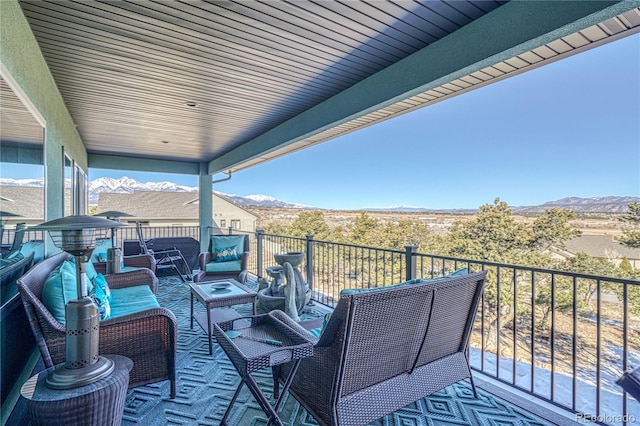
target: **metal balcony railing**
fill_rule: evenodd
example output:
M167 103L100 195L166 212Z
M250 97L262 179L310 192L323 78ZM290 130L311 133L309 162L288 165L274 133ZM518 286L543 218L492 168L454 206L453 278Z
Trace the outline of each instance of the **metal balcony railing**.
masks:
M273 254L290 251L305 251L306 257L301 268L305 271L315 301L333 307L343 288L372 288L385 286L415 278L430 278L444 275L466 267L472 272L488 270L482 303L477 316L470 352L472 368L510 386L574 414L577 420L610 424L627 424L640 419L640 404L622 391L614 382L629 367L640 364L640 309L629 301L631 292L640 300L640 281L634 280L418 253L416 246L406 246L404 250L393 250L316 240L310 235L304 238L268 234L260 231L251 234L250 272L261 278L266 267L274 265Z

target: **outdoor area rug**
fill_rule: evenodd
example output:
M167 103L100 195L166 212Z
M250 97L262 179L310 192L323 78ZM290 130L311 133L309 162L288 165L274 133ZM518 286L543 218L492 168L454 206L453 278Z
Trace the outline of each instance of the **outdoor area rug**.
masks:
M215 342L213 355L208 354L207 335L196 322L190 330L190 293L188 284L181 282L178 277L159 277L160 281L157 295L161 305L172 310L178 322L177 369L177 398L169 400L169 382L165 381L128 390L122 425L148 425L152 426L171 425L218 425L240 380L239 376L221 348ZM534 417L529 413L480 390L480 399L475 399L469 385L461 382L375 421L371 425L379 426L502 425L518 425L522 426L549 425L544 421ZM265 426L268 420L245 385L234 405L228 421L229 426ZM291 426L305 426L319 424L288 394L279 413L284 424ZM268 397L272 396L272 381L270 368L254 373L257 382ZM321 317L323 313L312 307L306 307L302 319ZM234 306L243 315L251 314L251 305ZM204 310L203 306L196 301L195 310Z

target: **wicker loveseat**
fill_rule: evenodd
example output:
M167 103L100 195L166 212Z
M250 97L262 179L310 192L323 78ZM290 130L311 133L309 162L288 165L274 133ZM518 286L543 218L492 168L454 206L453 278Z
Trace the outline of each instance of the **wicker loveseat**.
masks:
M341 296L319 339L294 322L280 310L271 313L297 330L315 343L313 357L303 359L289 391L314 417L321 425L360 426L368 423L459 381L469 378L475 394L470 368L467 359L468 344L486 273L482 272L427 282L393 286L389 288ZM289 372L284 367L273 372L282 382Z
M170 380L170 394L173 399L176 394L176 357L177 323L174 314L167 308L157 307L100 321L99 353L124 355L130 358L134 364L130 377L129 386L134 387L165 380ZM46 368L64 362L65 358L65 326L56 319L43 302L43 289L50 273L71 256L66 253L61 253L44 260L33 267L18 280L18 287L33 332ZM158 280L149 269L141 269L136 271L107 275L106 280L112 293L120 289L148 285L155 296L157 290Z

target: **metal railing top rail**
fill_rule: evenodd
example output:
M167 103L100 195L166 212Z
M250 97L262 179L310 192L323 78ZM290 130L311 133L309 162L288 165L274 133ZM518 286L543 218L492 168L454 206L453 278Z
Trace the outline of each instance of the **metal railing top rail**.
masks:
M496 262L484 260L476 260L421 253L415 253L415 256L420 257L425 257L453 262L481 265L507 269L514 269L524 271L549 274L558 275L562 275L571 277L604 281L614 283L619 283L623 284L627 283L640 285L640 280L636 280L629 278L624 278L582 273L570 271L537 267Z

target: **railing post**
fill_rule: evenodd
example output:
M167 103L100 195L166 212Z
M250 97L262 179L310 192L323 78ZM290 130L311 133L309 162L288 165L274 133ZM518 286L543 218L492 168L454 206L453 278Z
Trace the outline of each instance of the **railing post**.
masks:
M256 251L257 251L256 255L257 261L256 269L256 274L259 279L262 278L263 254L263 242L265 231L262 229L256 229Z
M310 290L313 291L313 282L314 260L314 236L311 234L306 234L306 276L308 285Z
M405 247L406 253L405 251L406 263L406 280L416 279L417 261L417 257L415 255L417 251L418 246L412 245L406 245Z

